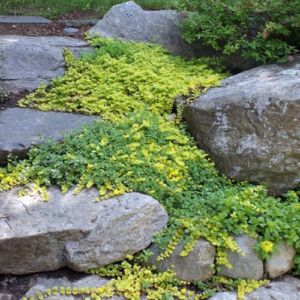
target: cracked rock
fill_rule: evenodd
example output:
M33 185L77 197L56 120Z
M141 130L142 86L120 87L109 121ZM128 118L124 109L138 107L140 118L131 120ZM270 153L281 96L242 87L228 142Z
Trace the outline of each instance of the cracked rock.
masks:
M63 195L57 188L51 187L49 191L49 202L43 202L38 194L32 193L22 197L18 197L18 189L0 193L0 212L7 218L0 218L0 274L20 274L56 270L62 267L67 266L78 271L84 271L124 259L129 254L133 254L149 246L154 235L165 227L168 219L166 212L157 201L149 196L138 193L130 193L101 202L95 202L99 192L95 189L85 190L78 195L73 195L71 191Z

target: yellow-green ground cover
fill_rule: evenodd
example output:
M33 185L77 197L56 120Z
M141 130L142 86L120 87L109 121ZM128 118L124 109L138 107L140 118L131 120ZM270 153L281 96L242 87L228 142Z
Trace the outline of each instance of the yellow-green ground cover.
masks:
M181 255L188 255L198 238L205 238L218 248L216 265L224 264L229 266L224 249L239 250L232 236L245 233L257 238L257 250L264 260L276 249L277 242L285 240L299 250L300 206L298 192L292 191L281 199L268 196L265 188L244 183L234 183L219 174L205 153L197 147L178 119L171 121L168 115L172 112L175 96L184 95L192 99L208 88L219 84L224 75L208 66L210 60L187 60L171 56L158 46L127 42L110 39L94 38L89 41L96 48L95 52L76 59L67 51L66 56L68 69L65 75L54 80L51 89L43 86L21 101L20 105L46 110L71 111L102 115L103 120L82 128L66 136L63 143L49 142L31 150L28 159L22 161L12 160L6 168L0 168L0 191L35 182L45 197L45 188L51 185L59 185L64 192L76 184L78 194L82 188L96 187L99 191L98 201L130 191L138 191L152 196L164 206L170 217L167 228L153 240L162 248L161 260L169 255L181 240L186 244ZM194 291L190 291L188 283L175 280L172 272L158 273L150 267L141 267L140 262L150 254L145 251L134 258L90 272L105 276L112 276L114 280L105 287L86 290L55 289L44 293L81 293L98 298L113 295L121 295L129 299L139 299L142 294L151 299L205 299L214 293L216 285L238 288L239 298L264 282L240 280L235 281L217 277L206 283L194 283Z

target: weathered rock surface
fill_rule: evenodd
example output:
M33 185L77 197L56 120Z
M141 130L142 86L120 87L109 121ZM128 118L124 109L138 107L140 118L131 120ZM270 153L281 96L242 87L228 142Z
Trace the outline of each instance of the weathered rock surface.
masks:
M156 259L160 252L156 246L151 246L150 249L154 254L150 259L148 263L157 266L158 271L162 272L168 269L172 269L176 272L176 277L181 280L191 281L196 280L206 280L212 277L214 273L214 268L213 266L215 258L215 247L208 242L204 240L199 240L192 251L188 256L180 256L180 254L183 249L183 245L182 243L178 245L173 253L168 258L161 261L157 261Z
M262 278L264 273L263 262L259 258L257 252L252 248L256 245L256 240L246 235L240 235L235 238L238 245L242 252L241 254L235 252L227 251L228 255L228 260L231 264L233 268L229 269L222 265L219 275L237 279L239 278L254 279L258 280Z
M272 255L270 259L265 263L265 268L267 275L271 278L275 278L280 276L286 273L294 268L294 262L296 253L294 249L290 246L285 243L281 243L278 247L278 252Z
M55 270L67 266L78 271L86 271L90 269L124 259L127 254L133 254L149 246L154 234L163 229L167 222L168 217L165 211L156 200L148 196L137 193L131 193L97 203L93 202L99 194L96 189L85 190L76 196L70 191L64 195L55 187L49 189L49 202L43 202L37 194L32 194L19 198L17 188L0 194L0 212L6 217L0 219L0 274L24 274L36 272Z
M181 18L181 14L173 10L149 11L145 11L133 1L129 1L127 2L113 6L102 19L93 27L88 32L92 34L98 34L104 37L109 37L122 38L128 40L133 40L156 43L160 44L167 48L171 53L179 55L191 56L195 56L195 50L181 38L181 35L179 25Z
M233 179L265 184L273 194L279 194L289 189L295 188L300 182L300 60L286 65L268 65L249 70L224 80L220 87L212 88L191 104L186 106L184 110L184 116L190 132L196 139L200 147L207 151L221 172Z
M4 15L0 15L0 24L29 24L27 25L36 24L47 24L52 22L48 19L44 17L38 16L26 16Z
M13 295L9 293L1 293L0 291L0 300L17 300L17 298Z
M71 36L77 33L79 30L78 28L71 27L67 27L63 29L63 32L66 34Z
M245 300L300 300L300 281L298 278L287 276L281 280L272 282L266 286L261 287L253 292L245 295ZM210 300L237 300L237 296L236 293L230 292L220 292L213 296Z
M8 154L13 154L21 157L25 157L30 147L33 145L39 144L48 139L62 140L63 134L72 129L74 129L98 119L97 117L66 113L54 112L43 112L29 109L19 108L9 108L0 112L0 165L6 163Z
M56 36L44 37L16 36L11 35L0 36L0 90L3 90L8 93L17 93L25 91L31 91L38 87L41 83L49 83L50 79L64 74L65 67L65 63L63 55L63 49L67 48L76 53L87 50L88 44L84 41L68 37L54 37Z

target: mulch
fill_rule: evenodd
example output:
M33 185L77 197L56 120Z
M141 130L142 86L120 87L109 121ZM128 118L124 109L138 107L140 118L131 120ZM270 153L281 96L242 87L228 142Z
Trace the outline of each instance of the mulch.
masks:
M93 25L82 25L78 28L79 31L71 35L64 33L63 29L67 27L66 25L62 23L58 20L59 21L52 21L51 23L47 24L23 25L25 24L0 24L0 35L14 35L37 36L69 36L76 38L83 39L86 31L90 29Z
M23 98L30 93L28 92L23 92L21 93L15 94L11 94L7 97L4 97L4 99L0 99L0 110L3 110L7 108L16 107L18 106L18 101Z
M0 35L13 35L36 36L71 36L71 37L83 39L85 32L91 28L94 24L88 24L73 26L68 26L63 22L66 20L94 19L96 17L88 13L80 12L76 13L71 13L60 17L60 18L52 20L52 22L48 24L0 24ZM66 33L62 30L67 27L75 27L79 29L78 32L71 35Z

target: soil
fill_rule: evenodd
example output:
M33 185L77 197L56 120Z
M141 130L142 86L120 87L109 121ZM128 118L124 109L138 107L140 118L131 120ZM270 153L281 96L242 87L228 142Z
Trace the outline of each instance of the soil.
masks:
M93 25L81 25L78 29L80 30L72 35L64 33L63 28L69 27L59 21L52 21L51 23L47 24L23 25L25 24L0 24L0 35L15 35L38 36L67 36L82 39L84 38L84 33Z
M20 99L24 98L25 96L29 94L29 92L22 92L24 93L15 94L11 94L7 97L5 97L2 99L0 99L0 110L4 110L4 109L12 107L16 107L18 106L17 103Z
M14 35L37 36L70 36L75 38L79 38L83 39L85 32L93 26L93 21L91 24L87 24L74 26L68 26L63 22L66 20L78 20L82 19L89 20L95 20L95 16L94 16L89 13L77 12L79 13L71 13L60 17L60 18L52 20L50 24L0 24L0 35ZM69 27L75 27L79 29L79 31L71 35L64 32L63 29Z

